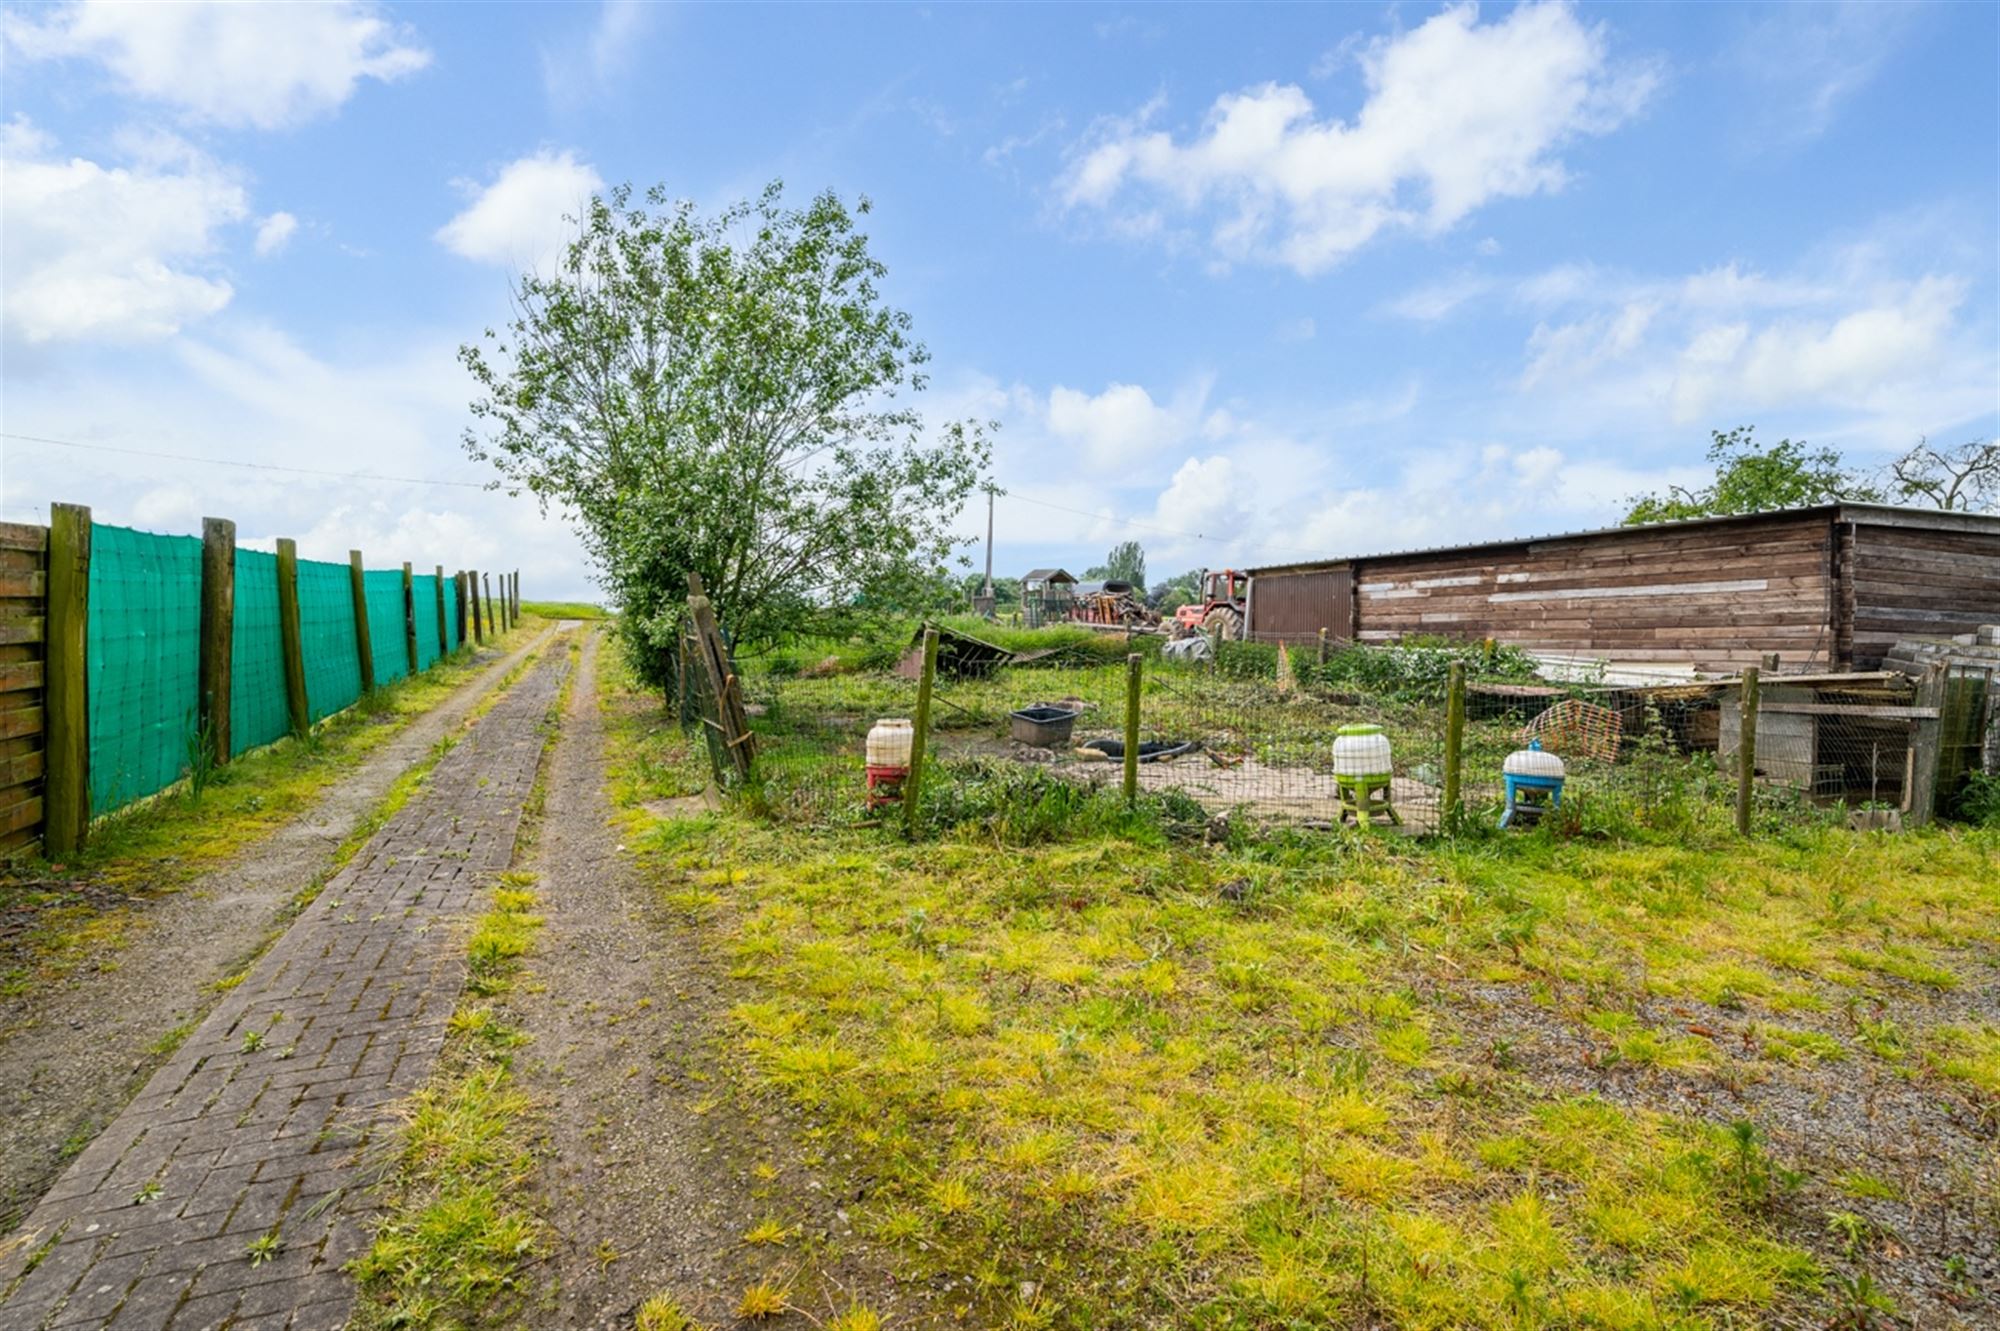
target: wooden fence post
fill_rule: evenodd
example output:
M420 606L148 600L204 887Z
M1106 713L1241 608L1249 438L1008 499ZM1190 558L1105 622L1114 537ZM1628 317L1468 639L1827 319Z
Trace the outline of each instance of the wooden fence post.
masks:
M695 646L710 684L718 719L715 725L722 737L723 747L731 760L740 780L746 780L751 776L755 740L741 696L741 684L732 668L728 649L722 638L698 574L690 573L688 577L690 592L688 604L695 631Z
M471 623L467 607L466 588L466 573L461 569L455 573L453 579L453 591L455 606L457 639L454 650L462 650L471 639Z
M228 762L231 751L231 722L235 548L235 523L227 519L203 518L199 629L197 711L198 740L207 748L210 761L218 768Z
M485 604L485 614L490 633L497 637L503 630L495 616L491 591L491 580L490 573L480 574Z
M519 579L519 570L517 569L510 576L510 590L512 601L512 611L517 621L521 613Z
M1130 653L1127 658L1127 673L1124 727L1123 778L1123 793L1129 808L1136 804L1138 785L1140 718L1143 660L1140 653Z
M1323 667L1328 662L1328 630L1323 627L1318 632L1318 664Z
M1466 697L1463 662L1455 661L1449 665L1441 821L1453 819L1460 812L1462 793L1462 752Z
M1929 822L1935 814L1937 799L1937 779L1941 755L1944 726L1943 714L1948 682L1948 668L1944 662L1935 662L1918 677L1912 702L1920 709L1930 709L1934 715L1916 721L1912 727L1907 767L1910 779L1905 792L1905 825L1918 826Z
M1750 834L1756 771L1756 738L1759 691L1759 669L1752 665L1743 671L1741 687L1738 766L1738 785L1736 805L1736 829L1741 836Z
M406 560L402 566L402 583L407 674L413 676L417 673L419 658L416 626L414 594L414 578L412 563Z
M442 566L435 566L434 582L435 609L438 629L438 660L449 655L451 648L451 638L444 591L445 581Z
M44 781L44 853L51 859L80 852L85 844L90 813L88 704L87 695L88 596L92 530L91 511L86 505L52 504L47 559L45 636L46 746Z
M356 642L360 665L362 688L364 693L372 692L376 686L364 575L362 551L350 550L351 586L356 628Z
M939 642L939 635L934 627L927 626L924 633L923 648L923 662L914 721L909 770L904 783L904 818L906 835L913 837L916 833L920 809L920 792L926 755L931 706Z
M487 636L487 626L481 612L479 588L479 575L476 569L467 571L466 576L469 587L471 607L471 624L475 646L483 646Z
M303 736L310 729L310 715L303 656L301 618L297 584L297 553L295 539L279 538L276 545L280 640L290 729L294 736Z

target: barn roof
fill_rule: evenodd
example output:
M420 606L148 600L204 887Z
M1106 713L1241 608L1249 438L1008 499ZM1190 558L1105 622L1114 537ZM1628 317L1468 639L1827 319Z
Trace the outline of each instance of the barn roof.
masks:
M1251 575L1309 571L1361 559L1402 558L1435 554L1449 554L1516 549L1547 541L1621 537L1643 532L1721 528L1777 518L1820 516L1848 521L1946 531L1964 531L2000 537L2000 515L1974 513L1872 503L1844 502L1749 513L1577 530L1450 545L1351 554L1250 568Z
M1023 581L1061 581L1074 583L1076 579L1061 568L1034 569L1024 575Z

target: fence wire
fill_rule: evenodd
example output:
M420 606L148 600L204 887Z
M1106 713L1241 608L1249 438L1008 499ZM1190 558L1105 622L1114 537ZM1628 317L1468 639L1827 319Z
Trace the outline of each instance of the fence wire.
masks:
M1498 824L1514 798L1517 824L1550 820L1571 833L1639 825L1672 834L1728 825L1739 788L1741 686L1734 680L1631 688L1537 679L1520 662L1478 647L1381 649L1332 655L1229 642L1197 660L1162 659L1159 638L1133 637L1143 656L1138 703L1138 793L1178 818L1202 816L1324 828L1367 820L1420 834L1470 823ZM1053 820L1081 808L1059 792L1122 791L1128 698L1124 640L1070 644L1049 652L985 651L945 637L932 686L920 822L932 828L985 817L1010 800ZM1847 818L1858 826L1889 826L1923 796L1917 766L1935 761L1940 812L1986 763L1996 727L1952 720L1999 715L1989 671L1948 678L1933 705L1914 705L1911 682L1899 676L1765 678L1759 704L1751 815L1763 827ZM817 826L903 816L900 808L871 808L865 741L878 720L917 718L922 649L913 641L892 668L871 648L866 669L832 655L803 667L795 657L737 665L758 748L753 796L770 817ZM1389 746L1386 779L1343 788L1337 759L1343 729L1371 726ZM1533 747L1561 759L1558 794L1509 774L1510 759ZM1455 805L1448 795L1452 729L1447 686L1454 664L1464 673ZM714 716L706 681L697 677L681 698L684 717ZM1957 742L1937 744L1938 718Z
M364 588L375 682L379 687L409 674L405 636L406 622L402 575L400 570L369 570L364 573Z
M278 598L277 560L275 554L238 548L235 557L231 666L231 752L233 756L284 737L290 727L289 706L285 684Z
M202 544L198 538L159 535L93 523L88 595L87 658L91 804L93 813L101 813L154 792L175 781L186 767L195 738Z
M309 715L315 723L353 704L360 697L361 683L350 566L320 561L300 560L298 569L302 651L305 667Z

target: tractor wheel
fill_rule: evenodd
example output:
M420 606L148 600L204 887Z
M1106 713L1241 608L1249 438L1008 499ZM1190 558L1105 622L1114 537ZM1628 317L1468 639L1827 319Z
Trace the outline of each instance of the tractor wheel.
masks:
M1240 615L1232 606L1218 606L1207 613L1203 620L1203 628L1205 632L1212 632L1219 628L1223 639L1228 640L1237 640L1240 636Z

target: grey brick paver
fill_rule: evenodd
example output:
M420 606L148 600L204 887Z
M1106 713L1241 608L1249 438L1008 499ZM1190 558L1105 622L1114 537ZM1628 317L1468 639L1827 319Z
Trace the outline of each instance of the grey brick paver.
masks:
M380 830L104 1131L81 1153L22 1225L23 1241L0 1261L0 1326L9 1331L52 1331L113 1326L123 1331L217 1327L331 1331L347 1322L354 1291L341 1266L366 1247L367 1175L356 1156L385 1107L419 1085L431 1072L465 979L461 922L482 907L482 891L510 864L523 803L531 788L542 748L541 726L567 662L554 652L510 690L437 765L425 787ZM270 1259L251 1266L249 1241L275 1230L283 1245ZM156 1180L159 1194L143 1204L136 1199ZM247 1031L262 1033L256 1049L245 1049Z

